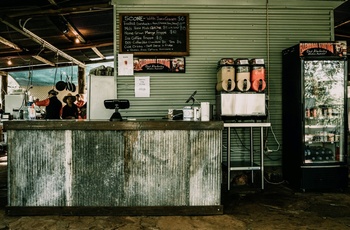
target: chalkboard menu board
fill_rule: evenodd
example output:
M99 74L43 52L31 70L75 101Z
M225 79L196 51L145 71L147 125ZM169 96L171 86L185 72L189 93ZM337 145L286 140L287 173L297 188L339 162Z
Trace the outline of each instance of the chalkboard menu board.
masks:
M119 14L119 53L132 53L138 56L152 55L161 56L185 56L189 55L189 14L177 14L173 13L165 14Z

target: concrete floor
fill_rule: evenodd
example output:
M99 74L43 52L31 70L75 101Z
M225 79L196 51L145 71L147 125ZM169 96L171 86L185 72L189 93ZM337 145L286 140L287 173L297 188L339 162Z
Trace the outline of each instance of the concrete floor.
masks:
M303 192L292 190L284 183L265 183L265 188L264 192L255 186L247 185L232 185L231 191L227 191L225 185L223 185L222 194L222 203L224 206L224 215L202 216L59 216L55 215L39 216L10 216L6 214L7 192L7 170L6 159L0 156L0 229L59 229L144 229L148 230L203 229L209 230L224 229L309 229L350 229L350 188L340 192Z

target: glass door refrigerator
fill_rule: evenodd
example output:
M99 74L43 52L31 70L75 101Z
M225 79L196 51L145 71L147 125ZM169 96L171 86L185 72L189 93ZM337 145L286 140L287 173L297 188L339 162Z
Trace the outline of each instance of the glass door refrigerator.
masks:
M304 191L309 190L342 190L348 186L347 143L347 73L346 42L301 42L296 45L282 51L282 98L283 138L282 165L284 178L291 186Z

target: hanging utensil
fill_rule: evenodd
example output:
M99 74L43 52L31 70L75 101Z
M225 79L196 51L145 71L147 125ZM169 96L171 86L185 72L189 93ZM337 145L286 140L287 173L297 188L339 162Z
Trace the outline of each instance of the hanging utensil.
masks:
M62 74L61 72L60 79L61 77L60 81L56 82L57 73L58 69L58 54L56 57L56 66L55 70L54 83L53 83L55 87L58 91L61 91L65 89L66 88L66 84L62 79Z
M56 83L56 89L60 91L64 91L62 90L66 89L67 84L66 83L66 82L62 80L62 72L60 76L61 80Z
M74 83L71 83L72 87L71 92L75 92L76 91L76 87Z
M71 92L75 92L76 91L76 87L74 83L73 82L73 76L74 74L73 69L73 65L72 63L71 70L71 79L70 77L71 82L70 80L71 84L72 88L71 87Z
M66 78L66 90L71 91L72 87L72 84L71 84L69 75L67 73Z

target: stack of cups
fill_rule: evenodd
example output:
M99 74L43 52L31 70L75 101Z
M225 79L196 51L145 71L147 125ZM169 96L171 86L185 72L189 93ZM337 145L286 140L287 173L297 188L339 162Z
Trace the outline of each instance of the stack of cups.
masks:
M236 87L238 91L244 92L249 90L251 86L250 77L249 59L236 59Z

